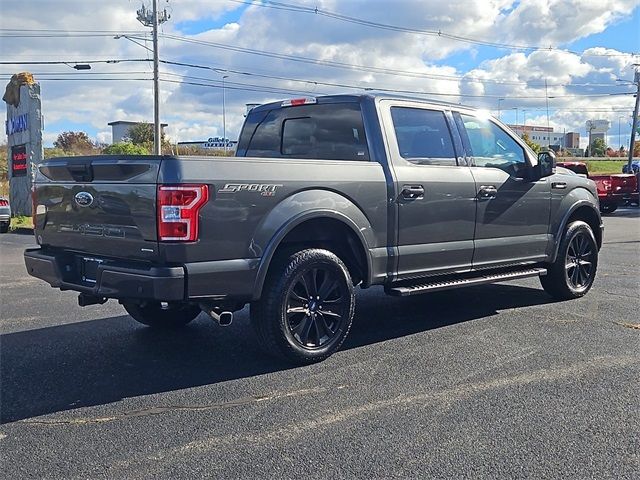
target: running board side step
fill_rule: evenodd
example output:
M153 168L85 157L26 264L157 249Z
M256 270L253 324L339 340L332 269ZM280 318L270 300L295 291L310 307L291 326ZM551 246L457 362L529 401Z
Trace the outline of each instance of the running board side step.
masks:
M505 281L538 276L542 276L547 274L547 268L532 268L507 271L496 273L487 273L472 277L462 278L457 278L410 285L387 288L386 293L393 296L410 296L430 292L455 288L494 283Z

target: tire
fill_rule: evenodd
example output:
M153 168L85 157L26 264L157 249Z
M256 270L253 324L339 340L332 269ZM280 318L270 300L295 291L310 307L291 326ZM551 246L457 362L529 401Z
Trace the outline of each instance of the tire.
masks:
M138 322L151 327L161 329L173 329L183 327L193 320L201 313L201 309L197 306L183 303L169 303L168 309L162 309L160 302L147 302L143 304L127 303L123 303L123 306L129 315Z
M267 353L276 355L294 364L310 364L324 360L340 348L351 327L355 308L355 299L353 282L346 266L337 256L328 250L318 249L306 249L289 255L285 255L275 260L268 273L263 290L262 298L251 305L251 320L261 345Z
M598 259L598 247L591 227L583 221L575 221L568 225L561 241L556 260L548 269L547 275L540 277L541 283L545 291L558 300L565 300L579 298L586 294L592 286L596 275Z
M3 233L8 233L10 225L8 224L10 223L1 223L0 226L0 233L5 234Z
M614 203L605 203L600 205L600 209L601 213L606 213L604 214L613 213L618 207L618 205Z

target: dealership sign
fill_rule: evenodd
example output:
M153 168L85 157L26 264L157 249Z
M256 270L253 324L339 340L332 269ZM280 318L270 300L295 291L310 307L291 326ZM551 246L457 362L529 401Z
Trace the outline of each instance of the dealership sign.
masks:
M27 131L29 127L28 122L28 113L23 113L25 114L18 115L9 119L5 122L5 126L6 134L10 135L21 132Z
M13 177L26 176L27 174L27 156L26 145L11 146L11 171Z

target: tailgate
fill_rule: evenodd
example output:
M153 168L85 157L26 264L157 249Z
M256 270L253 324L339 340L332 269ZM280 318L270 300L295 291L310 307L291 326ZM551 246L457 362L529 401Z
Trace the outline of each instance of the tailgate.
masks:
M617 174L611 175L612 185L612 189L614 193L632 193L636 190L637 184L637 180L635 174Z
M36 237L42 246L57 247L90 255L146 260L152 261L157 258L158 252L156 224L156 182L162 157L152 156L95 156L91 157L68 157L49 160L40 165L35 179L34 192Z

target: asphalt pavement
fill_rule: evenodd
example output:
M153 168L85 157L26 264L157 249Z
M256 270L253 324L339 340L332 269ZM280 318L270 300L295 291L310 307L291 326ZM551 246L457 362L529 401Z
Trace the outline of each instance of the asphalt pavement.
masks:
M203 315L181 332L155 332L133 321L116 302L79 309L75 293L58 291L25 273L21 251L33 242L31 235L0 235L0 420L0 464L3 478L356 478L640 478L640 210L619 209L605 219L605 239L595 286L584 299L554 303L534 279L403 298L386 297L379 288L360 291L354 327L342 350L321 364L295 369L262 353L248 322L248 308L236 315L233 325L223 329Z

